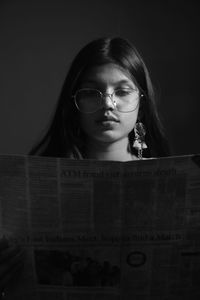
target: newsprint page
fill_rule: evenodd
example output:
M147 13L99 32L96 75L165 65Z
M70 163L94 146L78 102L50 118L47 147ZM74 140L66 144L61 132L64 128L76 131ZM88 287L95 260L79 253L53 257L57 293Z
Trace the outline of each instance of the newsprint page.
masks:
M0 238L9 239L10 245L17 245L23 250L24 266L5 299L36 300L117 300L121 299L148 300L195 300L200 299L200 155L191 155L127 162L84 160L71 160L63 158L55 158L15 155L0 155Z

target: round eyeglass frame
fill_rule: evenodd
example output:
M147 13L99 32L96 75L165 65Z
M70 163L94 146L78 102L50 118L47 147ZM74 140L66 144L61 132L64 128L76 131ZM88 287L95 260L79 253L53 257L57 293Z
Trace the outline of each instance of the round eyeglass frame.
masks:
M97 89L87 88L84 88L77 90L73 96L72 97L74 101L76 108L82 113L87 114L91 114L96 112L102 108L103 106L103 97L108 96L111 100L116 110L123 113L128 113L136 110L139 104L139 100L144 96L141 92L140 94L139 90L135 89L130 89L133 91L137 91L139 92L139 97L136 107L134 109L127 111L122 111L117 108L116 103L113 99L113 96L116 91L122 90L126 90L124 89L118 89L114 91L110 94L108 93L104 93ZM93 111L89 112L85 112L81 110L80 109L77 103L76 99L78 92L82 91L83 90L93 90L99 92L99 93L101 96L100 101L101 99L101 104L99 108Z

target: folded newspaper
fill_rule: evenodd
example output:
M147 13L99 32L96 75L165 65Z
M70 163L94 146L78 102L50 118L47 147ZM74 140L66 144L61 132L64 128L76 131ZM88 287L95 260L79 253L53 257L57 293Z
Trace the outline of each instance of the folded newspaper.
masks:
M10 299L86 300L127 299L145 300L192 299L200 299L200 155L191 155L127 162L84 160L15 155L0 155L0 237L9 238L10 243L17 244L26 251L24 268L19 277Z

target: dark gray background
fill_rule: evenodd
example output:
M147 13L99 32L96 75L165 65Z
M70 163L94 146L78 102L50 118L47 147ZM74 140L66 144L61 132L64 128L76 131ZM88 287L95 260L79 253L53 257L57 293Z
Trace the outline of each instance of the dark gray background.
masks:
M82 46L95 38L109 35L114 36L119 35L129 39L136 47L142 55L149 69L155 86L160 96L160 109L167 132L175 154L200 153L200 145L199 130L200 126L199 79L199 6L198 1L143 1L125 0L121 1L113 0L64 0L47 1L43 0L25 1L8 0L0 2L0 140L0 153L10 153L25 154L44 131L54 110L69 64Z

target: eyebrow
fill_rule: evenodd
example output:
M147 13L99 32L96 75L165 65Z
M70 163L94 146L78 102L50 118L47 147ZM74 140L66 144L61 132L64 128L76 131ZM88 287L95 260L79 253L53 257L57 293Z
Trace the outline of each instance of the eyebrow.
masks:
M124 79L122 80L120 80L114 83L113 85L115 86L125 84L132 85L136 86L135 85L132 81ZM90 79L88 80L84 81L86 82L83 81L81 85L90 84L94 84L101 85L104 83L102 82L97 81L99 80Z

